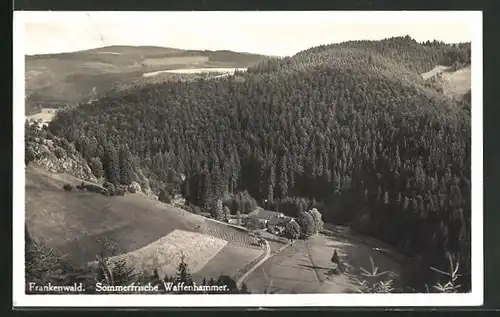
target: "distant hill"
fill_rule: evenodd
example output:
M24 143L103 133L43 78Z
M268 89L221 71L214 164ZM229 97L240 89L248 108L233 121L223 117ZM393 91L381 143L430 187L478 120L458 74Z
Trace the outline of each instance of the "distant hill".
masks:
M148 46L110 46L101 48L68 53L26 56L25 82L26 86L26 114L38 113L42 108L57 108L97 99L111 89L122 87L128 88L130 83L139 78L145 73L164 70L184 68L215 68L219 67L240 68L246 68L262 60L264 56L254 54L234 52L225 50L217 51L184 50L180 49ZM147 83L147 80L141 80L140 84ZM153 82L157 80L150 78Z

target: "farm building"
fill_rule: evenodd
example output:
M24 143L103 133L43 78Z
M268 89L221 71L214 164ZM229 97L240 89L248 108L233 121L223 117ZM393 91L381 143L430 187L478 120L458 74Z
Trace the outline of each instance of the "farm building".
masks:
M284 219L285 217L283 213L275 212L266 210L261 208L257 208L257 209L248 214L248 215L244 222L246 227L247 226L251 226L261 228L265 228L268 226L268 222L272 219L276 218L280 219Z
M267 223L267 227L270 233L276 234L277 235L281 235L284 233L285 229L287 223L291 221L296 221L292 218L288 217L274 217Z
M242 225L242 221L241 217L229 217L227 220L228 223L231 224L240 226Z
M267 220L255 217L246 217L244 221L244 226L250 229L263 229L265 228L267 224Z

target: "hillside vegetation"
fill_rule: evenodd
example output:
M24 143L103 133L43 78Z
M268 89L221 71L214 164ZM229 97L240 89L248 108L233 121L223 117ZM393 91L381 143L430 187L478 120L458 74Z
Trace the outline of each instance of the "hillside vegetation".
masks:
M470 178L470 99L453 99L428 86L421 75L438 65L460 67L470 64L470 44L450 45L438 42L418 43L407 36L379 41L359 41L315 47L284 59L267 59L244 73L214 81L168 82L134 89L59 113L48 127L51 134L68 139L86 160L101 161L105 178L114 184L146 181L157 192L169 187L177 171L188 176L181 189L190 203L201 207L218 218L223 217L217 201L230 193L246 190L268 209L275 209L295 217L312 206L317 207L326 222L347 225L356 231L373 236L390 244L403 253L418 259L422 270L416 278L420 286L433 279L429 266L445 267L448 253L459 259L464 291L470 287L470 219L471 215Z
M112 264L123 260L139 274L145 273L151 275L155 271L162 278L166 275L171 275L177 266L180 255L184 255L197 279L202 277L215 278L222 274L236 278L246 266L262 254L262 248L253 243L254 239L245 232L168 205L145 195L127 193L123 196L109 197L83 189L63 190L64 184L78 185L82 180L65 173L52 173L35 164L30 164L26 169L26 229L32 241L45 248L52 249L62 256L65 262L75 267L84 267L96 260L96 255L108 257Z
M59 108L93 100L107 94L109 90L119 90L157 81L153 76L149 80L141 77L145 73L170 69L187 68L237 67L245 68L258 62L264 58L260 55L227 51L201 51L176 49L160 47L138 46L111 46L95 49L69 53L25 56L26 114L38 113L42 108ZM172 79L163 75L163 81Z

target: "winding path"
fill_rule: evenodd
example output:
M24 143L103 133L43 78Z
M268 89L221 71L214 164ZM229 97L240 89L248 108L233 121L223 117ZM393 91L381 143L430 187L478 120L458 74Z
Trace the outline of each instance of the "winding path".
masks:
M266 245L266 249L264 257L253 266L238 279L236 283L238 289L242 287L241 286L244 280L253 272L260 266L270 258L271 252L270 246L268 241L266 239L265 241Z

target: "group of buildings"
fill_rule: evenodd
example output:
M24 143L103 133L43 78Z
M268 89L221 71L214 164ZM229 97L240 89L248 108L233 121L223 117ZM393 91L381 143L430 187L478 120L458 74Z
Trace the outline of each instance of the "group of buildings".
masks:
M247 215L243 215L229 219L229 223L237 225L241 225L251 229L267 229L268 232L278 235L282 235L288 222L295 221L292 217L285 216L283 213L266 210L261 208L258 208L253 211Z

